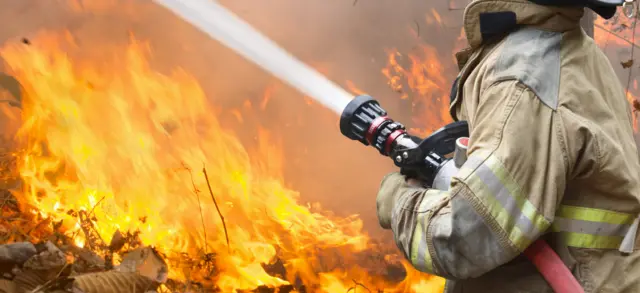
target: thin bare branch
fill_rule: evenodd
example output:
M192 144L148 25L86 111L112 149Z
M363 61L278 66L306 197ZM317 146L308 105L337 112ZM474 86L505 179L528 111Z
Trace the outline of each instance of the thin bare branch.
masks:
M204 219L202 207L200 197L200 190L196 187L193 176L192 171L187 165L183 163L183 168L184 168L189 172L191 183L193 188L193 192L194 192L197 198L200 215L203 230L204 246L205 244L204 249L205 254L209 253L208 252L208 247L207 238L206 227Z
M634 46L635 47L640 47L640 45L636 44L635 43L612 31L599 24L595 23L597 24L594 24L597 28L602 30L627 43Z
M225 222L224 217L221 212L218 205L212 190L208 176L206 169L203 163L203 167L202 171L205 177L208 189L210 193L212 200L213 201L223 226L226 239L227 246L230 253L230 248L228 232L226 227L226 223Z

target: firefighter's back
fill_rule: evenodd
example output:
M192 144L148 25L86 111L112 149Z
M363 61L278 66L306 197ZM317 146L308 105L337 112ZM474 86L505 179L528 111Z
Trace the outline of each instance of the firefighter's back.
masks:
M640 167L637 148L633 135L633 118L624 88L613 69L609 60L592 39L579 29L564 33L560 53L560 82L557 113L563 125L559 129L566 132L566 144L569 162L575 162L569 169L567 185L562 205L576 208L565 210L577 219L572 225L583 225L584 234L557 235L557 243L569 242L565 256L568 263L573 265L575 273L587 292L640 292L640 252L623 253L619 250L637 250L640 245L640 239L634 243L637 227L632 224L640 211ZM629 236L623 244L624 236Z

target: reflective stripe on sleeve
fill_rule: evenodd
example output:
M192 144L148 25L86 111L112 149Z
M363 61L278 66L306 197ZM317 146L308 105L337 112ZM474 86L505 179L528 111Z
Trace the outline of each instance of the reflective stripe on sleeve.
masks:
M527 198L520 187L511 176L497 157L492 154L472 154L458 175L480 201L489 214L506 234L511 243L521 251L525 250L529 244L545 231L550 225L550 221L543 216Z
M428 249L427 240L427 229L432 212L423 212L417 215L417 224L413 232L410 251L410 262L420 271L433 273L433 261ZM433 205L447 195L446 191L431 189L426 192L426 193L419 207L418 211L426 211L428 207Z
M607 249L618 249L620 246L624 237L633 223L636 217L636 215L606 210L591 208L564 205L559 207L556 213L556 217L552 225L552 231L557 232L564 243L568 246L580 248Z

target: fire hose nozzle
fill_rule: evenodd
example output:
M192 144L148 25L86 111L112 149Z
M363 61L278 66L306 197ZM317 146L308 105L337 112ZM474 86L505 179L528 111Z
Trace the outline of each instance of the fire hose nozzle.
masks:
M392 149L396 143L404 138L408 137L404 125L393 120L387 116L387 112L382 108L378 102L371 97L366 95L362 95L354 98L344 109L340 119L340 130L343 135L349 138L360 142L365 145L371 145L378 149L380 153L386 156L390 155Z
M412 136L407 133L404 125L395 121L387 116L387 112L382 108L378 102L368 95L362 95L354 98L343 110L340 120L340 129L342 134L350 139L358 141L365 145L370 145L377 149L382 155L392 158L396 166L401 168L401 173L407 176L419 179L431 186L438 172L449 159L445 155L454 152L455 140L460 137L468 136L468 128L466 122L461 121L450 124L436 131L425 139Z

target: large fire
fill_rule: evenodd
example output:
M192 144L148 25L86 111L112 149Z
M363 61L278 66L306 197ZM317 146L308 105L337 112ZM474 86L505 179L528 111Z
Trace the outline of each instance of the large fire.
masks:
M69 36L45 35L31 41L33 45L13 44L0 49L0 55L8 65L8 71L22 83L25 95L22 107L22 124L19 134L24 150L19 157L19 171L24 186L18 197L35 213L61 221L65 232L79 246L95 245L96 241L109 242L116 231L137 231L142 244L154 246L170 260L170 278L177 280L195 279L215 285L223 292L255 288L262 285L276 287L299 280L317 292L345 292L357 282L369 288L378 288L398 292L436 292L442 290L443 280L409 270L403 282L393 283L369 273L371 268L357 259L358 252L374 253L379 249L362 230L361 220L356 217L336 218L316 205L302 205L297 192L284 186L282 154L269 133L260 130L258 150L247 150L232 132L222 127L197 81L186 72L179 70L167 75L152 70L146 60L147 45L133 39L129 47L113 53L113 60L73 60L62 48L69 43ZM215 258L215 275L193 264L180 261L203 259L208 256ZM264 264L283 261L287 274L276 276L267 272ZM80 214L97 230L97 239L88 239L82 231L84 223Z
M118 232L135 234L143 244L156 247L169 261L169 278L182 282L193 280L219 288L223 292L303 283L309 292L349 292L362 286L364 291L405 292L442 292L444 280L417 272L385 245L375 244L363 230L361 221L357 216L337 217L317 204L303 204L298 192L286 187L283 174L284 158L276 135L260 128L255 149L245 147L234 133L223 126L217 113L227 111L240 122L244 114L238 110L216 108L205 95L197 80L187 72L177 69L170 74L163 74L152 69L147 61L149 46L133 38L127 48L109 47L114 58L103 60L75 58L67 55L64 46L74 45L70 34L43 34L28 44L12 43L0 49L0 56L6 63L8 72L21 82L24 92L18 138L21 147L17 156L22 188L15 193L23 206L41 219L60 221L64 234L78 246L98 250L97 242L108 243ZM450 70L436 48L421 43L408 53L388 49L387 65L382 71L401 101L407 101L416 117L411 123L413 133L425 135L450 120L447 102L451 77L442 74ZM407 271L401 282L390 280L385 265L397 263ZM255 105L245 102L245 109L263 109L272 97L272 88L267 88L261 101ZM427 25L442 27L442 17L433 9L427 16ZM357 95L365 92L348 80L347 87ZM97 233L94 238L86 237L87 221ZM284 268L279 274L268 268L279 264ZM596 41L602 46L609 42L596 34ZM411 33L418 39L419 28L411 27ZM2 107L5 115L16 115Z

